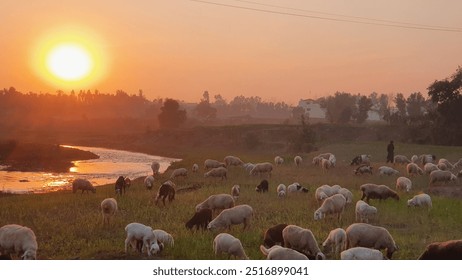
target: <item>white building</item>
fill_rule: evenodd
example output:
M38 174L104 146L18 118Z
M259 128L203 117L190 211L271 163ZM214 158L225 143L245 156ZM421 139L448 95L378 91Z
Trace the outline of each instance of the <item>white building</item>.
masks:
M316 118L325 119L326 117L326 110L320 107L320 106L321 105L314 100L310 99L301 99L299 102L298 106L304 109L306 114L311 118Z

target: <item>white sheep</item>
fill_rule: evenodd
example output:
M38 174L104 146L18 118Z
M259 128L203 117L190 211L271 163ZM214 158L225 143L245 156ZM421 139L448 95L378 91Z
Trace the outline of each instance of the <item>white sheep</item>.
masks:
M282 190L281 190L277 192L277 194L279 198L283 198L286 197L287 193L286 191Z
M314 213L314 220L319 220L323 219L326 215L337 215L339 221L341 220L341 216L345 208L346 204L346 198L341 194L336 194L332 196L325 199L324 200L320 208L317 209Z
M253 216L253 208L246 204L241 204L243 205L238 205L231 208L225 209L214 219L207 225L207 228L212 230L214 229L225 228L230 229L231 225L235 225L243 223L244 225L244 230L248 227L251 220Z
M340 256L341 260L382 260L386 259L380 250L363 247L354 247L341 252Z
M158 241L162 242L164 244L168 245L172 247L174 246L174 240L173 236L169 233L161 229L154 229L153 232L156 237Z
M199 169L199 165L195 163L194 163L192 167L192 171L193 173L197 173Z
M321 164L320 165L323 171L325 172L329 169L333 167L332 162L327 159L322 158L321 160Z
M437 170L435 170L431 172L429 178L429 186L433 186L435 183L439 182L448 183L452 181L457 181L457 176L452 173L449 171Z
M427 163L434 163L434 162L436 158L434 155L428 154L423 154L419 156L420 162L421 160L422 165L425 165Z
M454 169L454 165L450 163L447 159L443 158L441 158L440 160L439 158L438 164L442 164L446 165L447 168L451 170Z
M231 195L233 196L234 200L237 200L239 198L240 194L240 186L238 185L234 185L231 189Z
M226 156L224 159L225 167L234 166L240 166L244 164L244 162L239 158L235 156Z
M294 193L301 192L305 192L305 193L309 191L306 187L301 186L298 182L295 182L287 186L287 193Z
M1 227L0 230L0 255L4 255L9 256L12 254L17 254L21 259L26 260L35 260L37 257L37 251L38 247L35 234L30 228L23 226L15 224L9 224Z
M244 249L240 240L230 234L226 233L219 233L214 239L213 244L213 248L215 255L217 255L221 253L225 253L240 259L249 259L245 253Z
M335 167L336 165L336 159L335 155L331 154L333 155L330 155L328 159L330 163L330 167Z
M282 184L279 184L277 187L276 192L278 193L282 191L285 193L287 192L287 188L286 185Z
M419 175L423 175L424 172L423 171L416 163L409 163L408 165L407 163L406 169L408 176Z
M338 191L338 193L343 195L344 196L346 200L346 204L351 204L353 201L353 195L351 191L345 188L340 188Z
M394 157L394 161L392 161L396 164L406 164L411 163L411 159L410 161L405 155L395 155Z
M340 228L336 228L336 229L331 230L322 245L324 249L331 249L332 254L337 255L342 251L346 249L346 233L344 229Z
M204 174L204 176L205 178L212 177L216 178L227 179L227 169L224 167L215 167L217 168L213 168Z
M153 172L153 175L155 175L159 174L160 167L160 163L156 161L155 161L151 164L151 168Z
M378 169L379 175L387 175L389 176L394 175L398 175L399 173L399 171L387 166L380 166Z
M295 156L294 158L294 162L297 167L299 167L302 163L303 162L302 157L298 156Z
M315 156L314 158L313 156L312 163L313 165L318 166L320 165L323 158L319 156Z
M154 185L155 179L152 175L147 176L144 180L144 186L149 190L151 190L152 189Z
M445 163L438 163L437 165L438 169L442 170L446 170L450 169L448 167Z
M73 193L75 193L79 190L83 191L82 192L82 193L91 191L92 193L96 193L96 189L89 180L81 178L78 178L74 180L73 179L72 186Z
M318 187L315 192L315 198L318 202L320 204L326 198L338 193L339 188L328 186L330 185L323 185L319 187Z
M307 256L295 250L290 248L286 248L279 245L275 245L270 248L267 248L262 245L260 245L260 251L265 255L267 260L308 260Z
M370 218L371 218L377 215L377 208L373 206L371 206L367 203L361 200L360 200L356 202L355 211L355 217L357 222L361 222L368 223Z
M187 177L188 174L188 170L185 168L178 168L174 170L173 169L172 175L171 173L170 179L174 179L174 178L182 176L183 177Z
M312 232L308 229L303 228L295 225L288 225L283 229L282 234L284 242L284 247L290 248L295 250L308 256L309 259L325 259L325 255L321 251L315 238Z
M272 164L268 162L263 162L265 163L257 163L250 172L250 175L261 175L267 173L271 176L271 173L273 169L273 165Z
M402 177L398 177L396 181L396 189L399 190L404 190L407 192L409 192L412 188L412 182L409 178L401 176Z
M388 230L382 227L370 225L365 223L354 223L349 226L346 230L347 236L347 248L360 247L364 247L371 248L379 250L386 249L387 253L387 258L391 259L394 252L398 250L398 248L394 240Z
M206 159L204 162L204 169L207 170L213 168L221 167L225 167L225 163L220 162L216 160L210 159Z
M417 155L413 155L411 158L411 162L416 163L418 163L418 156Z
M118 209L117 201L113 198L105 198L101 203L101 208L103 219L103 225L108 224L110 223L110 219L114 216Z
M429 208L432 208L432 202L431 197L427 194L423 193L415 195L413 198L412 198L407 201L407 205L410 206L418 206L416 207L423 206L421 207L425 206Z
M213 194L215 195L211 195L206 199L200 203L195 207L196 211L197 212L198 212L202 209L208 208L213 210L212 211L225 209L234 207L235 203L233 198L231 195L227 194Z
M142 241L142 249L140 250L146 249L148 256L155 254L161 250L158 244L157 238L153 232L152 228L139 223L129 223L125 228L127 235L125 242L125 253L127 253L129 244L137 251L137 243Z
M284 159L282 157L278 156L277 155L274 159L275 165L278 166L282 165L284 163Z
M424 166L424 170L426 174L430 174L431 172L435 170L439 170L438 166L436 164L432 163L426 163Z

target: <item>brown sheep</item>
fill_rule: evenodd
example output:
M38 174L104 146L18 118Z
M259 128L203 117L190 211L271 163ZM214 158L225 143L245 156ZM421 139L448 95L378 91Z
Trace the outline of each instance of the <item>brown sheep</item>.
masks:
M163 205L165 206L165 198L166 200L167 196L170 203L173 199L174 201L175 193L175 185L173 182L169 181L167 181L162 184L159 189L157 195L155 199L155 205L157 205L159 200L162 198Z
M196 230L199 230L201 228L205 230L212 219L212 210L208 208L204 208L195 213L191 219L187 221L185 225L188 229L192 229L195 225L196 226Z
M384 185L378 185L370 183L360 185L360 189L362 193L361 201L362 199L363 201L365 197L368 204L370 199L378 199L382 200L383 199L392 198L396 200L399 200L399 195L394 191L388 187Z
M419 256L418 260L462 260L462 239L460 240L451 240L443 242L435 242L428 245L423 253Z
M275 245L282 245L284 242L282 234L283 229L288 225L286 224L278 224L274 226L267 229L264 234L264 240L263 242L265 246L269 248Z

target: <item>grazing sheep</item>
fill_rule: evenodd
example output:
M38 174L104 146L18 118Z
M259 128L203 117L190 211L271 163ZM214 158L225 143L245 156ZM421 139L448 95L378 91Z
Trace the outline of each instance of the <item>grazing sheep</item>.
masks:
M160 229L154 229L153 232L156 237L158 241L168 245L171 247L175 246L174 245L174 239L172 235L165 231Z
M224 167L226 166L225 163L220 162L216 160L210 159L206 159L204 162L204 169L207 170L213 168Z
M91 183L91 182L86 179L85 179L78 178L73 181L72 186L73 193L75 193L79 190L82 190L82 195L86 190L87 194L90 190L92 193L96 193L96 189Z
M175 197L175 185L171 180L164 182L160 187L156 196L155 200L155 204L156 206L161 198L162 198L163 205L165 206L165 199L168 198L168 201L171 202Z
M241 159L235 156L226 156L224 159L224 161L225 167L234 166L242 166L244 163Z
M423 154L419 156L419 158L421 162L422 165L425 165L427 163L434 163L436 159L436 156L435 155L427 154Z
M126 185L125 178L123 176L119 176L117 180L116 179L115 188L115 192L116 194L121 195L125 193L126 189Z
M411 162L416 163L418 163L419 162L418 157L417 155L413 155L411 158Z
M234 207L235 203L233 198L231 195L227 194L216 194L214 195L210 195L207 199L200 203L196 206L196 212L198 212L202 209L207 208L211 209L212 211L230 208Z
M274 159L275 165L278 166L282 165L284 161L284 159L282 157L278 156L277 155Z
M314 213L314 220L320 220L324 218L327 214L333 215L337 214L338 220L339 221L341 220L341 216L345 208L346 204L346 198L341 194L336 194L332 196L325 199L322 204L320 208L317 209Z
M10 224L0 227L0 256L6 256L6 258L11 258L11 254L17 254L21 259L26 260L34 260L38 257L36 256L38 247L35 234L30 228L23 226L15 224Z
M434 186L434 184L438 182L442 182L444 184L448 183L452 181L457 181L457 176L450 172L450 171L437 170L430 172L429 181L429 186Z
M336 156L332 155L334 154L327 152L329 153L324 153L317 156L321 158L329 159Z
M271 173L273 169L273 165L272 164L268 162L263 162L265 163L259 163L255 164L255 165L250 172L250 175L259 175L261 176L263 174L268 173L271 178Z
M278 197L281 198L285 198L287 194L286 191L282 190L278 191L280 192L277 192Z
M366 154L361 154L363 155L358 155L352 159L350 165L370 165L370 162L371 156Z
M248 260L249 259L245 253L241 241L235 237L230 234L226 233L219 233L214 239L213 244L213 248L215 255L217 255L221 253L226 253L236 258Z
M302 186L297 182L295 182L287 186L287 192L290 193L302 192L306 193L309 192L308 188Z
M281 223L267 229L264 234L264 238L263 245L267 247L271 247L275 245L283 245L284 242L282 234L283 229L287 226L287 224Z
M301 253L305 254L310 259L325 259L325 255L321 251L315 238L312 232L308 229L302 228L298 226L294 225L289 225L284 228L282 232L284 243L284 247L290 248L296 250Z
M341 252L340 256L341 260L382 260L386 259L383 255L381 251L374 249L363 247L354 247Z
M113 217L117 211L118 209L117 201L113 198L105 198L101 203L101 208L103 219L103 225L105 225L107 223L109 225L111 217Z
M448 166L444 163L438 163L437 165L438 169L443 170L448 170Z
M408 165L407 163L406 169L408 176L419 175L423 175L423 171L417 164L413 163L409 163Z
M197 173L199 169L199 165L195 163L194 163L192 167L192 171L193 173Z
M239 198L240 194L240 186L238 185L234 185L231 189L231 194L233 197L235 201Z
M394 164L404 164L402 165L406 164L411 163L411 159L410 161L406 156L402 155L395 155L394 158Z
M426 246L425 251L419 256L418 260L462 260L462 239L458 240L450 240L442 242L434 242Z
M340 252L346 249L346 233L344 229L340 228L336 228L336 229L331 230L322 245L325 250L331 250L332 254L337 256Z
M351 191L345 188L340 188L338 191L338 193L343 195L344 196L346 200L346 204L351 204L353 201L353 195Z
M269 184L267 180L265 179L263 179L260 183L255 189L255 191L263 193L266 192L268 192L269 188Z
M186 177L187 177L188 172L186 168L179 168L174 170L173 169L172 175L171 173L170 179L175 179L177 177L181 177L179 176Z
M328 185L323 185L319 187L318 187L315 192L315 197L318 202L318 203L322 203L323 200L326 199L326 198L338 193L339 188L335 188Z
M263 255L267 256L266 260L308 260L307 256L295 250L289 248L285 248L278 245L275 245L268 249L266 248L262 245L260 245L260 251L261 251Z
M218 168L213 168L209 171L204 174L205 179L206 178L208 177L221 178L223 181L223 179L227 179L227 169L224 167L216 167Z
M432 208L432 202L431 197L427 194L423 193L415 195L413 198L412 198L407 201L407 205L410 206L425 206L429 208Z
M394 175L398 175L399 173L399 171L387 166L382 166L378 168L379 175L385 175L389 176Z
M388 187L384 185L378 185L370 183L367 183L360 186L360 191L361 189L362 195L361 200L364 200L365 197L368 204L370 199L381 199L379 200L390 198L390 197L396 200L399 200L399 195L394 191Z
M314 158L313 156L312 163L313 165L318 166L321 164L322 159L323 158L319 156L315 156Z
M199 230L201 227L204 231L206 229L208 224L212 219L212 210L208 208L204 208L194 213L193 217L185 223L186 228L191 229L195 226L196 226L196 230Z
M279 184L276 191L278 194L282 191L285 193L287 192L287 188L286 185L283 184Z
M320 165L322 169L322 170L326 172L329 169L333 167L332 162L328 160L323 158L322 160L321 158L321 165Z
M137 251L137 242L142 242L142 248L146 249L148 256L155 254L160 251L160 248L156 237L153 232L152 228L139 223L129 223L125 228L127 235L125 242L125 253L127 253L129 244Z
M295 156L294 158L294 162L297 167L299 167L301 165L303 160L302 161L302 157L298 156Z
M357 222L369 223L369 218L375 217L377 214L377 208L373 206L371 206L365 202L361 200L360 200L356 202L355 211L355 218Z
M155 161L151 164L151 168L153 172L153 176L154 176L158 174L159 174L160 167L160 163L156 161Z
M151 190L153 188L155 180L153 176L151 175L147 176L144 180L144 186L149 190Z
M431 172L435 170L439 170L438 166L436 164L430 163L426 163L424 166L424 170L426 174L430 174Z
M358 167L354 170L355 175L360 175L368 173L372 175L372 171L373 167L371 166L366 165L362 165Z
M396 189L399 190L404 190L407 192L409 192L412 188L412 182L409 178L405 177L398 177L396 181Z
M213 230L213 229L226 228L229 230L231 227L231 225L235 225L243 223L244 225L244 230L248 227L252 217L253 217L253 208L246 204L241 204L243 205L238 205L228 209L224 209L219 215L208 224L207 228Z
M347 248L360 247L372 248L377 250L386 249L387 253L387 258L391 259L394 252L398 250L395 242L390 234L387 229L377 226L370 225L365 223L355 223L346 228L347 240Z

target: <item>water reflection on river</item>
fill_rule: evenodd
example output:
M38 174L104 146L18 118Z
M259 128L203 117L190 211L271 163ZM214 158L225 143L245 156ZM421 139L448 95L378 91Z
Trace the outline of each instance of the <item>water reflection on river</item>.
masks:
M119 175L127 176L132 179L153 173L150 166L153 161L158 161L160 164L160 172L164 172L170 164L179 159L168 158L139 153L101 148L76 146L63 146L89 151L99 156L99 159L79 161L74 162L75 167L71 168L70 172L66 173L25 172L12 172L0 171L0 191L5 191L19 193L34 193L49 192L69 188L73 179L77 178L87 178L96 186L115 182Z

